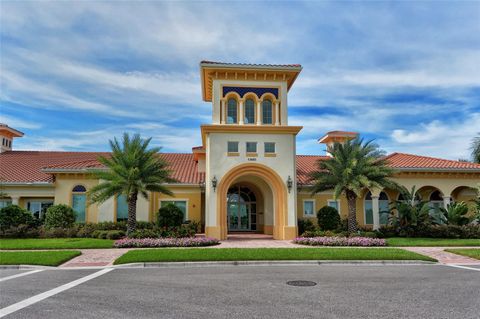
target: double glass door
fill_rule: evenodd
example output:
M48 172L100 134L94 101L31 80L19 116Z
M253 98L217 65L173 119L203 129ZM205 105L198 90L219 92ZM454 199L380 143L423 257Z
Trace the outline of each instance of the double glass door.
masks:
M228 225L229 231L251 231L256 230L256 199L254 193L245 187L237 187L239 186L230 188L227 199Z

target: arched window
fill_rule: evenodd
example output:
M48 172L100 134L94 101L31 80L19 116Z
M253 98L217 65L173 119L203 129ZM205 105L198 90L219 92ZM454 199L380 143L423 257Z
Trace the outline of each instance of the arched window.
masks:
M245 118L244 120L245 124L254 124L255 120L255 103L253 99L247 99L245 103Z
M237 101L233 98L229 98L227 104L227 124L232 124L237 123Z
M262 116L263 124L271 124L273 123L273 119L272 102L269 100L264 100L262 103Z
M385 192L381 192L379 198L379 215L380 219L379 221L382 226L388 223L388 218L390 213L389 210L389 198ZM364 201L365 217L365 224L373 224L373 214L372 197L371 192L368 192L366 196Z
M125 195L120 195L115 199L117 200L116 211L116 221L124 221L128 220L128 206L127 199Z
M86 220L86 188L82 185L77 185L73 187L72 192L72 207L73 209L76 213L76 222L85 222Z

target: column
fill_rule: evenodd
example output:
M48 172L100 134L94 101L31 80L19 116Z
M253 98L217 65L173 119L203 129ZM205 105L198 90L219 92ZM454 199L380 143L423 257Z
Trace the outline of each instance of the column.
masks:
M225 104L226 103L224 99L221 100L220 122L221 124L225 124L226 112L225 114L226 109Z
M241 100L239 102L239 119L238 123L241 125L245 124L244 123L244 102L245 101Z
M257 123L255 124L260 125L261 125L261 101L258 101L257 104L256 112L257 116Z
M373 230L376 230L380 228L380 224L379 207L379 196L377 195L373 195L371 196L372 200L372 204L373 218Z
M277 100L274 104L275 110L275 124L276 126L280 125L279 120L280 116L279 111L280 113L279 103Z
M19 196L11 196L12 205L19 205Z
M445 209L447 209L448 205L450 205L451 201L451 197L449 196L443 196L443 204Z

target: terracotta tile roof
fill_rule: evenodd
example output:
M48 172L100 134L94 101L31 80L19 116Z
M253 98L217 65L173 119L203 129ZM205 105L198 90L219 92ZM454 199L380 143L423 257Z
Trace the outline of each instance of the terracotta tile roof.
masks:
M297 155L296 158L297 184L302 185L306 185L310 184L309 177L309 173L315 170L317 167L316 163L320 160L325 160L329 158L328 156L308 155Z
M451 160L416 155L403 153L392 153L386 157L391 167L401 169L431 169L433 170L438 169L443 170L454 169L463 170L461 169L472 170L480 170L480 164Z
M53 182L53 175L48 173L48 170L70 170L103 167L96 159L100 156L109 156L110 153L104 152L67 152L21 151L8 151L0 154L0 181L8 183L26 183L41 182L46 183ZM197 164L193 158L193 154L167 153L160 154L169 163L173 172L172 177L181 183L188 184L199 184L203 182L204 178L204 173L198 173L197 168Z
M23 182L27 183L36 182L53 182L53 175L41 171L42 168L53 165L60 165L75 162L96 160L99 155L106 155L109 153L91 152L64 152L42 151L9 151L0 154L0 180L3 182Z
M9 183L44 183L53 182L53 175L47 171L62 170L71 170L103 167L97 160L98 156L109 156L108 152L67 152L9 151L0 154L0 181ZM441 159L402 153L393 153L386 157L392 167L400 169L445 169L460 170L464 169L480 171L480 164ZM176 153L162 153L161 155L171 166L173 172L172 177L182 184L199 184L204 182L205 174L198 172L198 165L194 158L194 154ZM297 165L297 184L302 185L309 184L309 173L317 168L316 164L317 160L327 160L328 156L308 155L297 155L296 159Z
M256 67L254 66L263 67L293 67L298 68L302 66L299 64L260 64L240 63L232 63L213 61L204 60L200 62L202 63L200 64L212 64L221 65L242 66L249 66Z

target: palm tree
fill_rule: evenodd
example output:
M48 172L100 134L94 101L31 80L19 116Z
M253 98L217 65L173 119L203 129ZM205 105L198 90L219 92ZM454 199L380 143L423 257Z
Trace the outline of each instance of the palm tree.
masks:
M111 157L99 157L99 161L108 168L105 170L96 170L92 172L101 182L88 192L90 203L101 203L114 196L125 195L128 205L128 222L127 235L135 230L136 226L136 202L140 193L146 200L148 197L148 192L157 192L169 195L173 194L164 184L176 181L170 177L171 172L168 168L168 163L161 158L158 154L160 148L148 148L151 138L143 140L138 133L130 137L128 133L124 133L122 144L115 138L109 141L111 149Z
M396 189L400 186L396 183L388 178L393 175L394 171L387 165L387 161L383 156L383 152L379 150L378 146L371 141L366 142L362 139L358 137L341 143L335 143L328 149L333 158L325 160L319 160L317 164L318 170L311 173L310 177L314 184L312 194L331 189L334 189L334 198L337 199L342 194L346 196L348 203L348 232L357 232L356 207L356 200L365 188L372 189L381 189L386 187Z
M473 138L472 145L471 145L473 161L476 163L480 163L480 134L479 132L477 136Z

